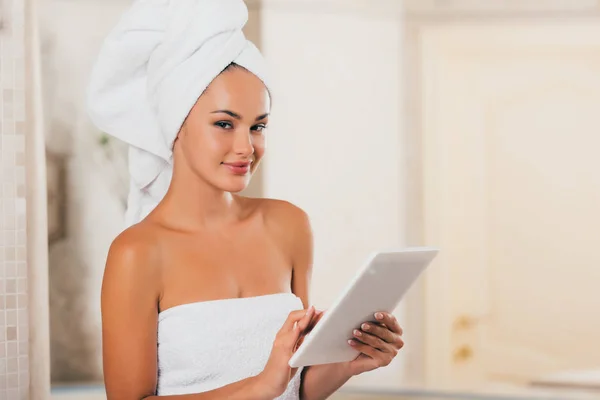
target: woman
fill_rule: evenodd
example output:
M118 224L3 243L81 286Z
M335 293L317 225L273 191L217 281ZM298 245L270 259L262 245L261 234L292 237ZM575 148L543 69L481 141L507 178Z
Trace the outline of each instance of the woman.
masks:
M389 364L402 346L401 329L393 316L379 312L349 343L362 355L350 362L309 367L296 371L287 364L303 335L313 327L322 314L310 306L308 295L312 261L312 237L308 218L302 210L284 201L245 198L236 194L245 188L265 153L265 143L271 100L260 52L241 34L248 15L242 0L137 0L104 44L92 76L89 95L90 115L99 128L129 143L131 184L127 215L129 227L116 238L109 249L102 290L103 363L108 400L169 399L325 399L352 376Z

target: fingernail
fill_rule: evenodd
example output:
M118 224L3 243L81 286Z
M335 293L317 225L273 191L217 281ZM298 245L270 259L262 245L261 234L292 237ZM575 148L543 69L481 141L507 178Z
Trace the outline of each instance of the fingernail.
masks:
M348 341L349 345L354 346L355 346L355 342L351 339L349 340Z
M363 330L366 330L370 329L370 326L367 324L363 324L362 327Z
M358 337L362 336L362 333L358 330L355 329L353 332L355 336L360 336Z
M375 313L375 318L379 320L382 320L384 318L383 314L378 312L379 313Z

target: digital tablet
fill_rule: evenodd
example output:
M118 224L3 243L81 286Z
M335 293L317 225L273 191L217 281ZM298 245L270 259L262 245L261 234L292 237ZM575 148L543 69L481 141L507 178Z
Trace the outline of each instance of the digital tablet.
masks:
M389 251L383 251L372 254L342 294L324 314L322 318L305 338L290 360L289 365L294 368L322 364L351 361L358 356L359 352L348 344L348 339L353 338L353 329L359 329L363 322L374 321L374 313L378 311L393 312L407 291L438 253L438 249L427 247L418 247Z

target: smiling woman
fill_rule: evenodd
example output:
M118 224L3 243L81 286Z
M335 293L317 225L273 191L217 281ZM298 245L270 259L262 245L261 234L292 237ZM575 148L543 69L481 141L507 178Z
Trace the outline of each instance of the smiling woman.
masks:
M248 14L242 0L166 1L136 1L105 42L92 76L89 94L90 115L99 128L129 144L131 181L126 229L111 243L102 285L102 317L104 377L109 400L166 397L184 400L235 399L326 399L351 377L389 364L402 345L396 317L386 313L343 345L357 348L359 356L351 361L292 369L288 363L297 345L323 314L310 305L309 290L313 256L312 231L306 212L286 201L241 196L265 153L266 130L271 102L261 54L241 33Z

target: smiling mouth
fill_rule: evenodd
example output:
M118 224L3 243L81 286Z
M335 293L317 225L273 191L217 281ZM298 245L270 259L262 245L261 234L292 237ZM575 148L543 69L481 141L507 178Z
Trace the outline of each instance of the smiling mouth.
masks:
M235 175L247 175L250 171L251 162L241 162L227 163L223 162L222 164L226 167L227 167L229 171Z
M237 167L239 168L248 167L251 165L251 162L243 162L225 163L226 162L222 163L228 166Z

